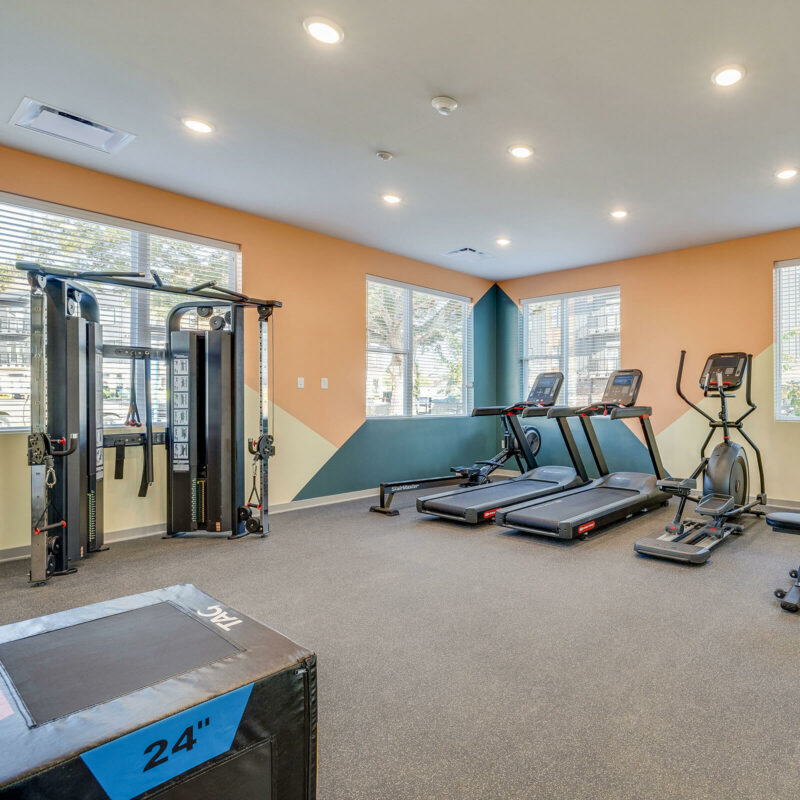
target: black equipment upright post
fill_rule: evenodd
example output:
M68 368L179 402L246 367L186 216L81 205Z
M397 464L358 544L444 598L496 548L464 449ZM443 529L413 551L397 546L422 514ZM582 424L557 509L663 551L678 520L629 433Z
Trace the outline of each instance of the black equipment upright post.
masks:
M28 440L28 461L31 468L31 583L42 584L52 575L74 571L73 564L90 553L104 549L102 491L103 477L102 364L102 332L96 298L83 287L62 277L28 271L31 299L31 433Z
M170 311L167 321L168 353L167 405L168 423L167 461L168 467L168 537L179 536L194 531L229 532L229 538L239 538L248 534L266 535L269 529L267 503L267 460L274 452L264 405L263 351L259 353L259 411L260 427L257 448L261 485L258 504L245 500L244 359L244 305L232 300L222 303L197 300L181 303ZM209 330L185 330L180 322L190 310L210 320ZM272 309L267 305L257 306L261 348L266 340L266 328ZM224 309L222 314L214 314L215 307ZM248 446L251 453L255 452L251 441Z
M767 504L764 474L760 450L744 430L743 422L756 408L751 392L752 374L752 355L741 352L715 353L707 358L699 383L704 396L719 399L720 410L716 418L692 402L683 392L682 380L686 351L681 351L676 382L676 393L692 408L708 421L709 431L700 448L700 462L688 478L662 478L658 484L661 490L679 498L675 516L660 537L645 537L634 544L636 553L687 563L702 564L708 560L711 550L732 534L741 534L744 527L737 521L744 513L762 517L764 513L756 508ZM746 450L731 440L731 431L737 431L755 452L759 475L759 490L754 500L750 501L750 476ZM736 396L730 393L744 385L746 409L735 421L729 418L728 400ZM687 502L695 503L695 512L706 519L682 519ZM710 456L706 456L706 449L717 429L722 431L723 440L716 445ZM702 494L693 494L700 475L703 479Z

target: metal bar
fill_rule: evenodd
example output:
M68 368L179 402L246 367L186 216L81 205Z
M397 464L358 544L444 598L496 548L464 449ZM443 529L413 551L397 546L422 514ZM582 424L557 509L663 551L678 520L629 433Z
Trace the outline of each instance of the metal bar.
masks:
M585 465L579 451L577 444L566 417L558 416L556 420L558 426L567 449L568 454L573 465L578 475L583 482L588 482L588 477Z
M647 447L655 473L656 477L660 480L666 477L666 473L664 469L656 439L652 427L649 416L644 415L639 418Z
M684 363L686 354L686 350L681 350L678 373L676 380L676 390L678 394L688 405L694 409L704 417L710 421L714 421L713 417L712 417L702 409L688 399L688 397L684 394L681 386Z
M579 418L591 452L599 473L601 477L609 474L609 469L598 441L590 416L586 414L581 414Z
M19 270L36 274L66 279L72 279L90 282L103 283L166 293L189 295L200 298L211 300L216 300L222 303L230 303L233 299L227 291L200 289L192 292L192 287L173 286L166 284L159 284L153 280L139 280L135 278L119 277L98 272L87 272L46 267L34 262L19 261L16 265ZM254 306L282 307L281 301L258 299L243 295L235 301L248 306Z
M521 472L533 469L538 466L537 462L526 436L525 435L519 418L515 412L507 412L502 415L503 425L516 442L515 453ZM523 464L520 463L520 454L527 467L523 468Z

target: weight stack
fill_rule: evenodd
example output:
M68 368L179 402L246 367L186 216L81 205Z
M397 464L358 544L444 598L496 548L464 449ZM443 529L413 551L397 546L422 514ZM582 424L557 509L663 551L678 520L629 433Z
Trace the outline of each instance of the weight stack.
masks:
M201 797L230 800L313 800L316 796L316 656L275 631L224 605L191 585L179 585L0 627L0 796L3 800L53 797L86 800L196 800Z

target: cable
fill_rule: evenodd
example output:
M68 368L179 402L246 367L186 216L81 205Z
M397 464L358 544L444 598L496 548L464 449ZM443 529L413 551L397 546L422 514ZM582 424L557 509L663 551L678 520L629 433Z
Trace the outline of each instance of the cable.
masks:
M271 375L268 386L268 401L269 417L272 421L271 432L274 439L277 439L277 431L275 409L275 391L276 387L275 380L275 342L276 338L275 331L275 316L274 313L270 316L272 323L272 332L267 328L269 337L270 361L268 371ZM272 389L272 399L270 406L269 393L270 386Z

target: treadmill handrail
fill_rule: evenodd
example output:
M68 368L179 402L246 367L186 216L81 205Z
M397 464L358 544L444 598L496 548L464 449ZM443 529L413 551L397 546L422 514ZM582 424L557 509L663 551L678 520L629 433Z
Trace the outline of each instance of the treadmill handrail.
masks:
M550 408L547 414L547 418L557 418L574 416L578 416L583 409L583 407L576 407L562 406L560 407L554 407Z
M505 414L519 413L524 412L529 409L546 408L548 406L541 406L541 404L527 401L522 401L506 406L499 405L495 406L474 407L470 416L501 416Z
M652 416L652 407L640 406L633 406L629 407L620 407L612 409L609 417L612 419L634 418L648 416Z

